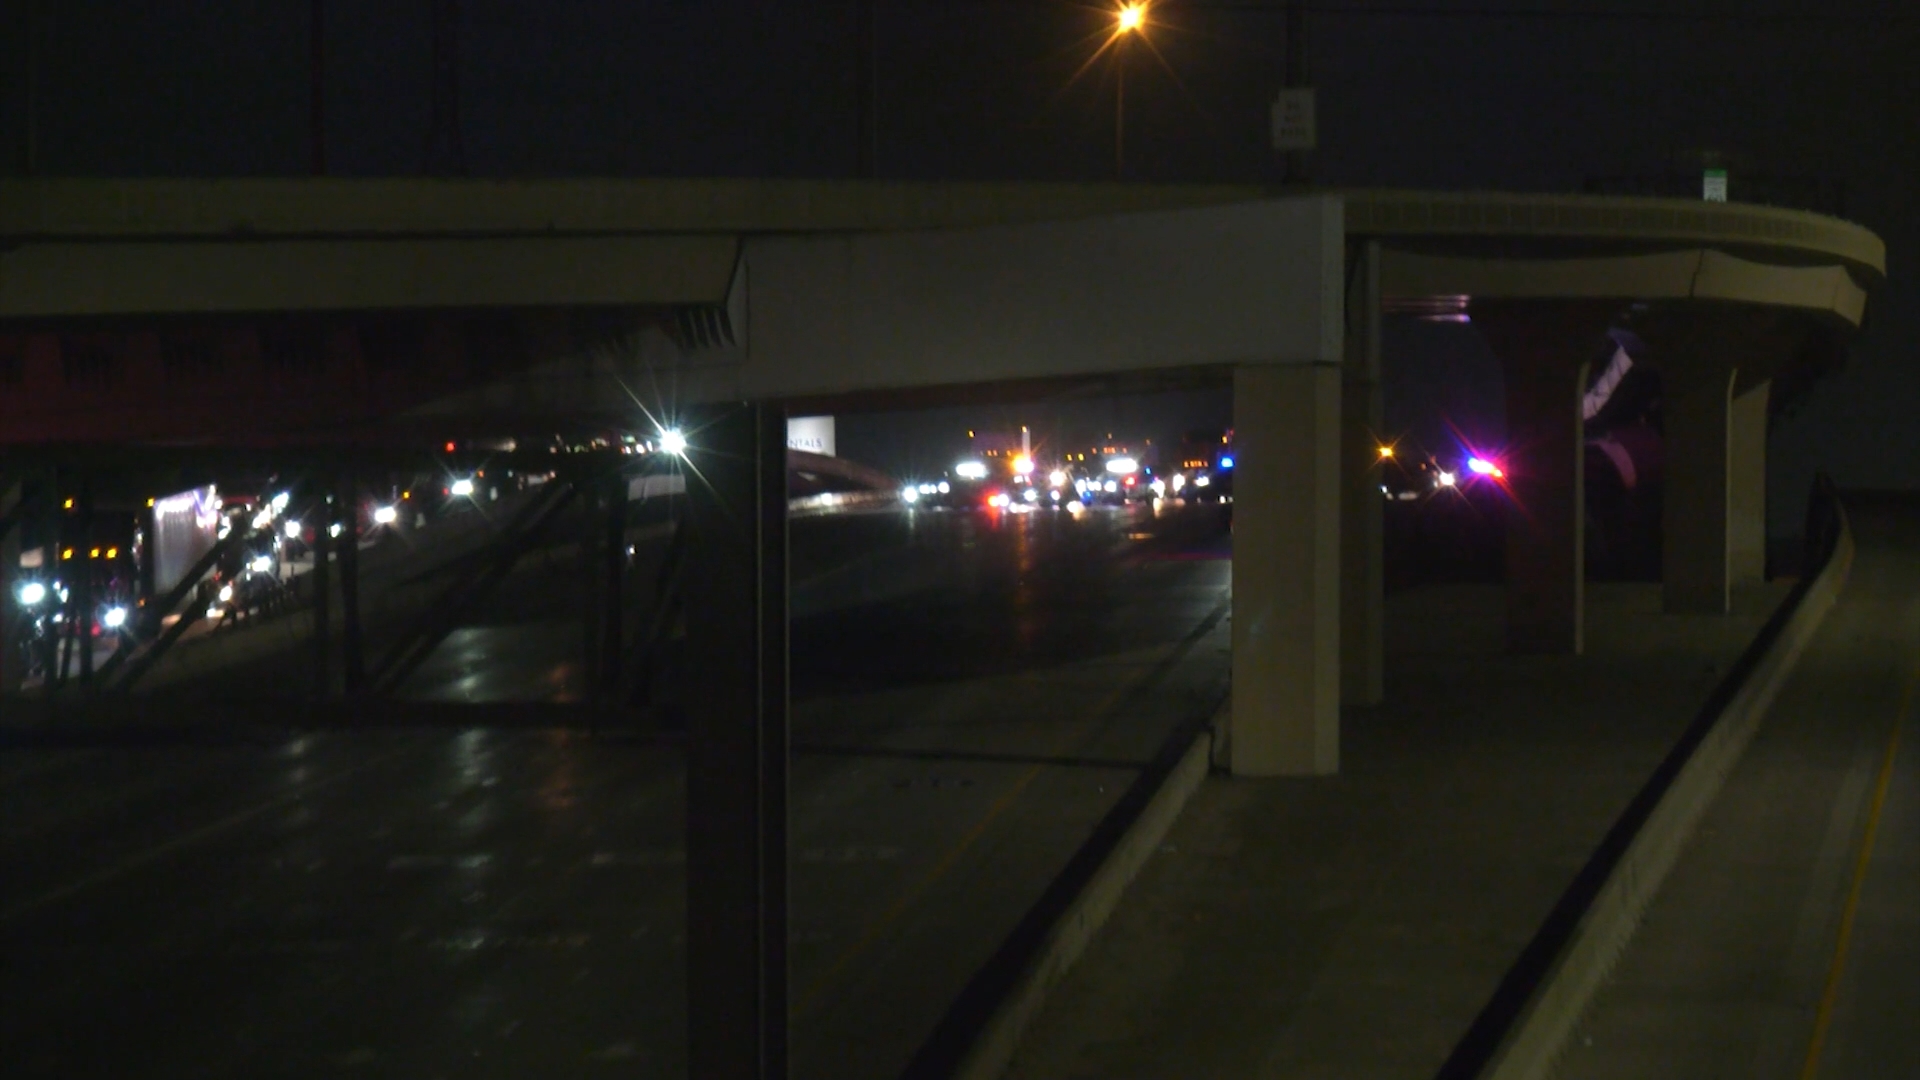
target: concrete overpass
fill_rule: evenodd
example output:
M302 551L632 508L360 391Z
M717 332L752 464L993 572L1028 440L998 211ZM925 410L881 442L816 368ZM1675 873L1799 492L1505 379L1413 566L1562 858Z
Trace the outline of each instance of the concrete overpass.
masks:
M1745 205L1586 197L1352 191L1285 197L1237 187L832 184L801 182L51 181L0 185L0 307L19 379L83 418L118 365L162 352L170 318L212 319L241 363L260 363L269 320L324 316L326 363L370 340L340 327L395 319L438 345L437 372L397 406L361 408L362 431L429 424L504 425L533 414L632 422L636 386L702 431L693 458L709 478L690 508L705 595L689 596L689 634L718 676L697 695L690 818L716 831L689 838L691 880L739 918L703 920L715 1002L771 978L753 944L769 915L720 900L729 886L776 882L781 825L760 816L785 754L785 565L760 556L784 543L784 410L933 402L978 394L1024 395L1088 383L1139 388L1231 379L1238 448L1232 769L1242 775L1314 775L1339 769L1339 702L1377 700L1382 682L1378 461L1380 313L1388 303L1451 302L1471 314L1504 364L1512 442L1508 636L1515 650L1579 652L1583 625L1581 400L1596 339L1625 318L1648 343L1663 376L1669 441L1664 586L1669 611L1726 611L1730 583L1760 571L1767 383L1779 370L1836 349L1863 319L1868 293L1884 274L1884 246L1866 229L1815 215ZM505 317L516 341L506 363L474 364L487 335L428 332L477 313ZM750 1016L734 1011L738 1028L711 1043L719 1054L753 1044Z

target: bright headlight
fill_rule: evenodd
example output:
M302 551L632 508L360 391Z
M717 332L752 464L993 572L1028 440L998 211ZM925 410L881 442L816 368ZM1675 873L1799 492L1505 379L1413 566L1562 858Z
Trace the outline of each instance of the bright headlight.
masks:
M452 496L461 497L470 497L474 491L473 480L466 478L456 480L450 485L449 492Z
M1068 478L1067 474L1061 470L1053 470L1049 476L1049 481L1050 485L1056 488L1063 487L1067 484Z
M297 521L288 521L285 526L285 536L289 539L299 539L302 534L302 529L301 524Z
M900 493L900 496L903 501L910 504L917 502L920 492L916 487L910 485L903 488Z
M27 582L21 586L18 592L19 601L26 606L33 606L39 604L46 598L47 590L41 582Z
M103 625L110 630L119 629L124 626L128 614L126 608L119 606L115 606L108 609L103 615Z
M269 555L262 555L255 558L250 565L252 570L259 573L265 573L270 572L273 568L273 558Z
M375 509L371 517L374 523L383 525L392 524L397 521L397 509L392 506L382 506Z

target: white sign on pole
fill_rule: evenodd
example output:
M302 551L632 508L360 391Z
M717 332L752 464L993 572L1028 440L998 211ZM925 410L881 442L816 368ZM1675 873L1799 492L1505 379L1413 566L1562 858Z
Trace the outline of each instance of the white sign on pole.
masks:
M1703 197L1704 201L1724 202L1728 201L1728 178L1727 171L1723 169L1706 169L1703 175Z
M1316 144L1315 107L1314 88L1292 88L1282 90L1273 104L1271 115L1273 148L1277 151L1297 151L1314 149Z
M787 444L789 448L830 456L835 455L835 421L833 416L789 417L788 423Z

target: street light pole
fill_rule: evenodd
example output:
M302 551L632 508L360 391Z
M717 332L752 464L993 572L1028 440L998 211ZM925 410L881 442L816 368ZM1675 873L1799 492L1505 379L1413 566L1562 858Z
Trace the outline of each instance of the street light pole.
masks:
M1124 180L1124 128L1125 40L1124 36L1116 45L1116 116L1115 139L1115 181Z
M1308 60L1305 0L1287 0L1285 18L1285 33L1286 37L1285 86L1289 89L1299 89L1310 85ZM1307 150L1288 150L1284 157L1284 180L1289 183L1306 183L1310 180Z
M1111 43L1113 49L1116 77L1115 180L1124 180L1124 128L1126 47L1131 36L1144 31L1149 0L1126 0L1114 11L1115 26Z
M859 0L856 12L857 59L856 64L857 123L856 140L857 175L864 179L877 179L878 91L878 16L875 0Z
M325 29L326 17L324 0L310 0L309 51L309 171L312 176L322 176L326 174L325 133Z
M40 148L41 136L40 116L42 87L46 60L42 53L47 48L53 34L58 10L56 5L33 2L25 6L27 48L25 82L25 114L23 126L23 173L30 176L40 174L42 167Z

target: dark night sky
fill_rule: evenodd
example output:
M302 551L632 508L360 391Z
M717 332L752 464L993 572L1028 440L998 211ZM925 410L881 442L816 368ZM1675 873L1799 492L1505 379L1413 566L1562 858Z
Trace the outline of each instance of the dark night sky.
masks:
M1851 366L1775 432L1776 522L1790 524L1816 465L1857 484L1920 486L1920 380L1913 344L1920 335L1920 293L1903 272L1920 239L1910 205L1920 164L1920 14L1884 0L1367 0L1317 0L1310 45L1322 124L1315 178L1333 184L1576 191L1588 175L1664 173L1678 150L1705 147L1736 153L1735 198L1743 169L1844 182L1848 214L1888 240L1893 283L1877 297ZM474 175L550 174L846 176L855 168L853 0L779 3L462 0L461 110L468 165ZM51 174L298 174L306 165L307 4L296 0L0 0L1 161L23 164L29 14L42 19L39 165ZM881 169L886 176L1067 179L1111 176L1113 103L1109 69L1060 92L1103 20L1098 7L1066 0L881 0ZM1128 146L1133 175L1167 181L1271 178L1265 107L1279 81L1283 20L1254 0L1163 1L1155 37L1184 90L1136 50L1128 79ZM329 0L328 154L337 173L367 175L421 172L428 133L430 0Z

